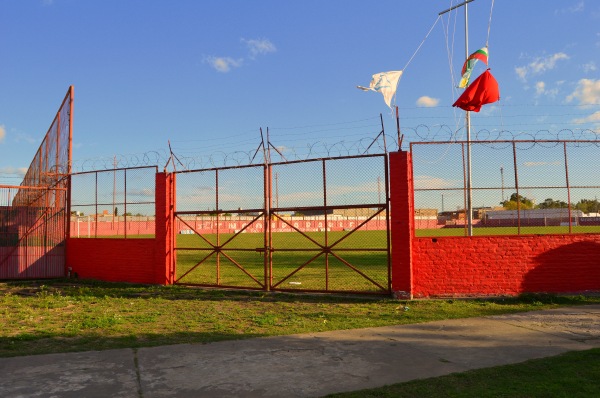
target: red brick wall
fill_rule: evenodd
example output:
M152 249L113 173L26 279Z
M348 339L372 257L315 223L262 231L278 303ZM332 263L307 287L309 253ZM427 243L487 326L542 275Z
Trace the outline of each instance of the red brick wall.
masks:
M71 273L75 272L79 278L138 283L160 283L155 280L154 272L156 261L156 243L154 239L84 239L70 238L67 242L67 267L71 267Z
M463 296L514 295L527 292L575 293L589 291L600 291L600 235L580 235L505 236L477 237L415 238L412 243L413 273L413 297L450 296Z
M175 255L174 251L175 243L175 233L173 228L174 222L175 200L175 185L176 181L175 174L161 173L157 173L156 178L156 197L155 201L156 211L156 240L157 252L155 272L154 276L157 282L161 284L172 284L174 280L174 273Z
M391 180L390 197L391 232L392 258L392 290L397 297L410 298L413 287L413 278L412 239L414 235L414 211L413 188L412 159L410 152L392 152L390 156L390 176Z
M409 152L390 153L392 264L392 290L399 297L495 296L525 293L579 293L589 291L600 292L600 234L462 237L416 238L414 234L414 202L412 160Z
M156 173L156 234L154 239L108 239L68 238L67 243L67 267L80 278L137 283L162 284L169 284L173 283L174 236L172 228L173 222L174 200L174 188L175 180L174 175L165 173Z

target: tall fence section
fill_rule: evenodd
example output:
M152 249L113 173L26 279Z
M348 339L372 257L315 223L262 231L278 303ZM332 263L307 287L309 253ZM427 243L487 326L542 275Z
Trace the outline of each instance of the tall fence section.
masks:
M411 143L414 173L415 224L417 236L432 236L465 235L467 231L468 195L472 197L472 222L474 235L574 233L600 232L600 204L598 197L600 190L600 175L593 169L594 160L600 157L600 145L599 141L567 140L539 140L535 141L491 141ZM467 149L469 145L471 152L471 185L469 190L468 183Z
M68 227L68 177L71 171L72 124L73 106L73 87L70 87L55 117L27 171L20 186L0 186L0 279L43 278L60 277L65 275L65 246Z
M158 170L156 166L137 167L75 173L71 174L71 200L70 237L83 238L126 238L130 237L145 238L155 237L155 176Z

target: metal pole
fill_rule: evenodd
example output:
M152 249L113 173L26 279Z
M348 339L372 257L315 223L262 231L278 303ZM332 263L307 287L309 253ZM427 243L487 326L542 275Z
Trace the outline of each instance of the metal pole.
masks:
M504 191L504 171L503 166L500 167L501 181L501 188L502 202L506 201L505 200Z
M458 4L450 8L439 13L438 15L442 15L448 12L458 8L471 2L475 0L466 0L465 2Z
M471 138L470 111L466 111L465 119L467 140L467 222L468 236L473 236L473 219L472 196L472 178L471 155ZM468 43L468 2L465 2L464 6L465 14L465 44L466 60L469 56Z
M467 192L466 199L467 233L469 237L473 235L472 224L473 215L472 202L472 181L471 158L470 116L470 112L466 111L465 121L467 140L467 153L466 166L467 170L466 181L466 188ZM459 7L464 6L465 16L465 51L466 55L465 59L468 59L469 55L468 44L468 3L469 3L475 0L467 0L439 13L440 16Z
M564 149L565 172L566 176L567 193L568 203L567 201L568 206L569 228L569 234L573 233L572 232L572 214L571 199L571 195L569 179L568 163L567 152L567 146L566 142L563 143Z
M516 147L516 143L513 141L512 145L513 149L513 159L514 175L515 185L517 204L517 209L518 235L522 234L521 233L521 224L520 195L519 191L518 172L517 160Z

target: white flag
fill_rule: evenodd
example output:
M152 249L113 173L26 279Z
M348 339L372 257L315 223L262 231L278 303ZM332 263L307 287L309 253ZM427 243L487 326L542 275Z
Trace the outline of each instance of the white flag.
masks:
M389 71L387 72L383 72L372 75L372 79L369 86L370 87L358 86L356 87L360 89L366 91L376 91L381 93L384 97L387 106L391 108L391 101L395 94L397 88L398 82L403 72L404 71Z

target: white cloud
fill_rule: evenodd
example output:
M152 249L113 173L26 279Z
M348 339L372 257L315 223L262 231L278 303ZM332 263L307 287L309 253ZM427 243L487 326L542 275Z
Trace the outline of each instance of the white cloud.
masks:
M556 88L552 89L548 89L546 83L542 81L540 81L535 83L536 96L540 96L543 95L551 97L555 97L558 93L558 89ZM558 85L560 84L559 82Z
M541 81L540 81L535 84L536 92L536 94L539 95L543 94L545 91L545 82Z
M40 141L36 139L27 134L23 133L17 133L15 139L14 139L16 143L22 142L26 142L30 144L35 144Z
M3 142L4 139L6 135L5 127L4 125L0 125L0 143Z
M531 62L524 66L516 67L515 70L516 73L521 80L526 81L527 75L538 75L543 73L548 70L554 69L558 61L563 60L569 59L569 56L567 54L560 52L543 58L541 57L536 58Z
M516 66L515 71L520 79L525 80L527 73L527 68L525 67L517 67Z
M244 64L245 58L236 58L225 56L220 57L212 56L204 56L204 62L207 63L217 71L223 73L228 73L231 69L240 67ZM241 41L245 43L249 52L248 59L253 60L259 55L263 55L277 51L275 45L267 39L246 39L242 38Z
M434 98L427 96L421 96L416 102L417 106L422 107L434 107L438 105L439 101L439 99Z
M555 10L555 15L562 14L570 14L574 13L581 12L584 10L584 1L582 0L581 1L569 7Z
M582 65L582 68L586 74L587 73L592 72L598 70L594 61L589 62L589 63Z
M225 73L229 72L232 68L240 67L243 63L243 59L234 59L230 57L217 57L209 56L205 58L205 62L212 66L216 70L219 72Z
M547 162L543 161L540 161L536 162L525 162L522 164L526 167L530 167L549 166L554 166L563 164L559 161Z
M446 180L442 178L426 175L414 176L414 187L418 189L434 189L454 187L458 186L459 182L454 180Z
M25 167L20 168L8 167L2 167L4 168L0 168L0 174L7 174L16 175L22 177L24 177L28 169Z
M578 83L578 85L574 92L566 98L567 102L570 102L576 99L579 101L579 105L585 106L588 105L596 105L600 104L600 80L585 79L581 79Z
M573 122L577 124L592 123L600 123L600 111L597 111L584 118L578 118L573 120Z
M242 38L241 41L246 44L247 47L250 52L250 58L255 59L257 55L262 55L278 51L275 46L272 42L267 39L246 39Z

